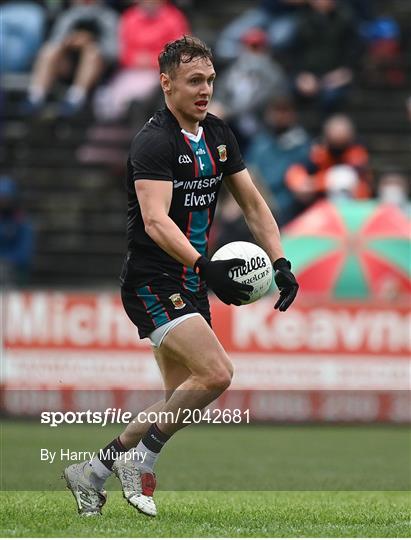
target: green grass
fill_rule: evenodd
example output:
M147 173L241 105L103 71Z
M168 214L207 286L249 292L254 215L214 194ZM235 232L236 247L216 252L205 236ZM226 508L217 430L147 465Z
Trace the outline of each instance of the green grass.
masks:
M249 491L316 491L335 490L392 491L411 490L411 449L409 428L405 426L301 426L242 425L238 426L198 425L185 428L168 442L157 467L159 489L167 491ZM62 490L61 472L70 462L58 459L52 464L40 461L40 448L46 448L60 452L60 448L86 451L94 451L110 442L120 431L118 426L103 428L93 425L69 425L53 428L34 422L5 422L2 429L3 441L1 446L2 470L1 490ZM22 462L30 471L29 477L21 475ZM108 489L119 488L112 480Z
M411 536L410 461L410 429L405 426L193 426L185 429L169 441L158 463L158 489L155 495L160 515L154 519L139 514L122 499L117 480L113 478L108 481L109 498L102 517L81 518L77 515L74 499L59 478L62 470L69 463L58 460L53 465L40 462L40 448L82 450L95 450L104 445L119 432L118 425L103 429L96 426L66 426L53 429L32 421L5 421L2 426L1 461L1 492L0 497L1 519L0 536L51 536L82 537L108 536L143 537L241 536L406 537Z
M314 537L407 537L411 535L410 518L410 496L403 492L209 492L159 492L156 498L160 515L153 519L139 514L124 501L118 492L111 493L102 517L81 518L76 514L74 498L67 492L11 492L0 495L3 517L3 524L0 530L1 536L10 537L51 536L64 537L97 537L101 536L126 537L216 537L220 536L291 537L307 536Z

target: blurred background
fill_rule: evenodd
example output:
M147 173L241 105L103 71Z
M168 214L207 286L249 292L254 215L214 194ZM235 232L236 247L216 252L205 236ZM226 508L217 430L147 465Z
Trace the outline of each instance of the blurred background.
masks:
M39 410L88 407L82 389L105 390L106 397L90 392L91 407L124 406L134 389L157 390L161 383L147 342L140 342L119 301L118 277L126 247L125 164L131 139L163 101L158 81L157 56L165 43L189 32L203 39L213 48L217 77L211 111L226 120L235 132L248 167L282 229L285 249L302 286L297 303L285 314L274 313L271 298L237 309L213 301L214 329L235 362L234 398L223 397L221 402L251 408L253 419L286 422L410 422L410 351L411 3L407 0L207 0L123 0L0 0L1 40L0 260L2 291L2 410L11 414L38 414ZM211 252L233 240L252 240L233 198L223 192L210 242Z

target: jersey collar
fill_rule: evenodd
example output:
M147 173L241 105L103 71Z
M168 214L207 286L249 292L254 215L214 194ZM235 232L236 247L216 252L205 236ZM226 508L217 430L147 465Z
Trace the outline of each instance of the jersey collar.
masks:
M181 128L177 120L173 114L167 106L165 106L165 111L168 116L176 126L178 126L183 134L190 140L197 143L199 142L202 136L203 132L203 128L200 124L199 129L197 135L195 135Z
M188 139L196 143L198 143L200 140L202 136L203 132L203 127L201 126L200 125L198 131L197 135L193 135L195 134L189 132L182 128L181 131Z

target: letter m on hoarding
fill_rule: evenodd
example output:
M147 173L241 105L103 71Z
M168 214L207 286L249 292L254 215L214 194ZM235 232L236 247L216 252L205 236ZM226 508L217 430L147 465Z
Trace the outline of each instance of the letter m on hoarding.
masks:
M49 333L49 308L48 295L43 293L31 294L11 293L5 295L5 302L2 317L3 317L2 326L5 330L5 345L30 344L34 342L43 343L47 342Z

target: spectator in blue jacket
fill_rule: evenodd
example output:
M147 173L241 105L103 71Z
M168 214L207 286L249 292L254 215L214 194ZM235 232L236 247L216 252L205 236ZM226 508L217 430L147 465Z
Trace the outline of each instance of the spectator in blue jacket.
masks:
M295 109L291 100L285 97L274 100L267 106L264 116L264 128L252 139L245 157L247 164L253 173L256 180L267 193L265 194L278 223L283 226L303 211L304 207L288 188L285 182L285 173L292 164L303 162L308 158L311 140L303 127L299 125Z
M0 282L17 285L22 285L27 283L33 255L34 247L34 238L32 225L20 207L18 199L17 187L14 181L10 178L6 176L0 176Z
M46 10L40 5L33 1L27 0L25 1L7 1L0 6L1 35L1 50L0 73L10 73L25 72L29 71L39 48L43 42L46 23Z

